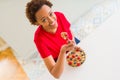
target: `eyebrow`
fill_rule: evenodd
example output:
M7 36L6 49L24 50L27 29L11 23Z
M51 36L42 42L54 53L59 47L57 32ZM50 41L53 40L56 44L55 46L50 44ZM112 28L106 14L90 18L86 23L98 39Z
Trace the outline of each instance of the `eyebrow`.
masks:
M49 14L53 11L50 9L51 10L47 13ZM46 17L44 17L44 16L39 19L41 20Z

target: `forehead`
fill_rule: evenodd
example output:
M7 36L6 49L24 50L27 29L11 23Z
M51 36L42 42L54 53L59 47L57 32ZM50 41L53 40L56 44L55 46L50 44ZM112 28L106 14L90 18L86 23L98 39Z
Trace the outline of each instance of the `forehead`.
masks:
M36 13L35 15L37 18L42 17L48 15L49 11L50 13L51 8L49 6L45 5L43 5Z

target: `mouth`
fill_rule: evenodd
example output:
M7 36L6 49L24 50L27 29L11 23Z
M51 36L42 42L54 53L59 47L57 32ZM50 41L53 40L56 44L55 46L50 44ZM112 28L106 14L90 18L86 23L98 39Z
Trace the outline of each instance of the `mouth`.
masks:
M50 26L54 26L56 23L56 21L55 21L51 23Z

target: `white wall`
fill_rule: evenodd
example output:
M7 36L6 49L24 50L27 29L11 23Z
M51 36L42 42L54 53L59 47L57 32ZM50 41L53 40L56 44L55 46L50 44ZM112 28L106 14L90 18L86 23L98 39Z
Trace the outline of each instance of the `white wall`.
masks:
M93 8L96 4L100 2L104 1L106 0L50 0L53 2L54 6L53 7L55 10L64 12L64 13L71 23L72 23L78 19L79 19L79 18L82 14L83 16L85 12L86 14L89 10L89 9Z
M25 8L26 2L31 1L29 0L3 0L1 1L0 2L0 36L5 39L5 41L18 53L15 55L19 56L23 56L25 57L32 53L36 50L33 41L33 36L34 32L37 27L35 26L30 25L30 24L26 18L25 15ZM72 23L78 19L80 17L78 16L84 15L82 14L88 11L88 10L94 6L94 4L98 3L99 2L103 0L50 0L53 2L54 6L54 10L60 11L64 12L64 13L71 23Z
M0 19L1 17L0 22L0 36L2 36L8 44L10 44L11 47L18 53L17 55L25 54L25 55L29 53L33 50L34 47L32 39L33 39L33 33L35 29L35 27L31 26L27 20L25 16L25 5L26 1L19 1L18 3L18 0L14 0L10 1L11 0L4 0L6 1L2 1L0 4Z

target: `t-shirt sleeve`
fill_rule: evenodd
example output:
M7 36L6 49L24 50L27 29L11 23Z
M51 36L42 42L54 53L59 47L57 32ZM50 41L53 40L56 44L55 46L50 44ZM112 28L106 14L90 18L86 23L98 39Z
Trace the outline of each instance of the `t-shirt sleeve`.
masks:
M38 51L43 59L44 58L45 58L51 55L51 54L48 48L47 47L46 43L44 43L41 41L34 40L36 46Z

